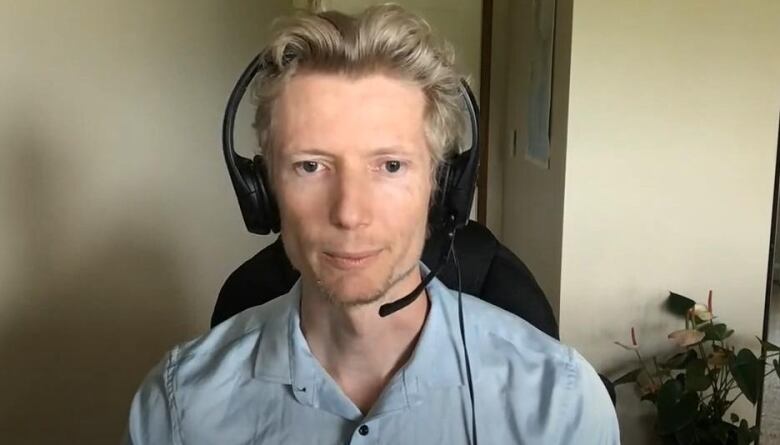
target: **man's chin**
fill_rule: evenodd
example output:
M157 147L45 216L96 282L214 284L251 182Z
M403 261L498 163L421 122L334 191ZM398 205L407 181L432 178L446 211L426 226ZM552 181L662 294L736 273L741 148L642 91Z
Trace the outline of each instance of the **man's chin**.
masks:
M345 283L341 279L340 282L331 284L320 282L319 287L322 294L332 303L341 306L348 307L363 306L372 304L381 300L387 291L380 286L363 283Z
M346 307L370 305L384 300L389 291L419 268L415 262L408 270L393 273L374 271L380 273L370 273L366 271L355 273L333 273L333 270L319 276L324 278L316 279L316 284L320 291L331 303Z

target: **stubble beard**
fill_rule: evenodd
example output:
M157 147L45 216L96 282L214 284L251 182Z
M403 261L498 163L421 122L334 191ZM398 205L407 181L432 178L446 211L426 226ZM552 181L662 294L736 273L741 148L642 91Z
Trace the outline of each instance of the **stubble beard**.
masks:
M370 305L381 300L386 296L387 292L418 269L418 265L414 264L404 271L393 275L391 271L382 285L374 292L368 295L355 298L346 299L339 296L334 290L330 288L321 280L316 280L316 285L319 291L327 300L332 305L343 308L352 308Z

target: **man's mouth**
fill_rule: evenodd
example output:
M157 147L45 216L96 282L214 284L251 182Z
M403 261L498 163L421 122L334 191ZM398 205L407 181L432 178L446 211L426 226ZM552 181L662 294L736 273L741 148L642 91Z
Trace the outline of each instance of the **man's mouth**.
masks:
M324 257L329 264L336 268L346 270L364 267L377 258L377 257L381 250L374 250L370 251L350 252L335 251L324 252Z

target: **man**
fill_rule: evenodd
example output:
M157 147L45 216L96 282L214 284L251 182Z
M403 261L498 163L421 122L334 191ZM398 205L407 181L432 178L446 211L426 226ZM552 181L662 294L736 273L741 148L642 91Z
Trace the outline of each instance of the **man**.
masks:
M272 192L278 202L284 248L301 277L289 294L235 316L198 339L174 349L147 377L132 402L127 442L135 444L364 444L471 444L474 431L482 444L618 444L617 422L612 404L598 376L581 356L514 316L471 296L462 296L476 420L473 424L464 352L459 335L457 295L435 279L413 303L387 317L378 316L379 306L412 293L428 269L420 263L435 175L447 148L457 144L462 120L458 87L451 49L434 38L426 22L396 6L374 6L354 18L336 13L300 16L284 24L267 49L269 65L258 77L256 125Z

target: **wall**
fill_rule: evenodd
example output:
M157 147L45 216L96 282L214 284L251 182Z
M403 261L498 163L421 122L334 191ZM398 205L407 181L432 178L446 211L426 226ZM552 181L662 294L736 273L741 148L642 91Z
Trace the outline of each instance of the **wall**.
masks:
M172 345L206 330L217 291L228 272L269 241L246 233L222 162L219 137L222 109L235 79L263 42L270 19L290 9L289 0L225 2L151 1L50 0L34 2L0 1L0 193L0 435L4 444L118 443L124 427L131 396L145 373Z
M631 354L611 345L614 340L627 340L630 326L636 326L639 340L648 353L664 346L666 334L681 325L661 314L660 306L670 289L702 301L712 288L716 313L738 333L737 341L755 345L754 335L761 335L770 231L780 95L780 2L773 0L730 1L726 0L632 2L605 0L575 2L573 12L570 87L563 228L560 315L561 339L579 349L598 369L611 375L632 361ZM628 391L621 391L619 404L624 443L648 443L650 419ZM741 412L749 415L749 406L742 405Z

